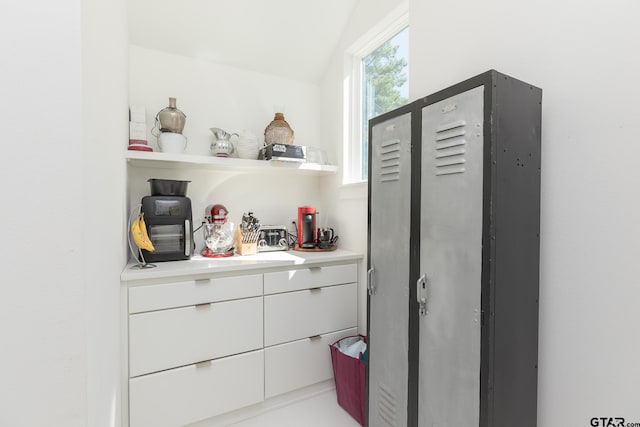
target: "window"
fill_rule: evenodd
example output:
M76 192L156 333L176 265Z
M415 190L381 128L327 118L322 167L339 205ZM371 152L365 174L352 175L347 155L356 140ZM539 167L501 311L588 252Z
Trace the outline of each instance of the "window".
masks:
M408 102L409 28L407 24L409 16L405 15L368 37L368 42L360 43L359 48L351 49L347 59L351 67L351 75L347 78L345 86L345 104L347 113L345 117L345 154L343 184L366 181L368 174L368 123L369 119L404 105Z

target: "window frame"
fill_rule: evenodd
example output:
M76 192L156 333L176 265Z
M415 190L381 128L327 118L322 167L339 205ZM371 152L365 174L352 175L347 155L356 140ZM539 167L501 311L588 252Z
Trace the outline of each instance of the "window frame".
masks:
M384 43L409 26L409 13L407 7L401 7L369 31L348 49L345 53L344 105L343 160L343 174L342 181L343 185L366 183L368 177L362 177L363 166L362 151L362 130L363 126L362 109L363 98L362 89L363 72L362 67L362 60Z

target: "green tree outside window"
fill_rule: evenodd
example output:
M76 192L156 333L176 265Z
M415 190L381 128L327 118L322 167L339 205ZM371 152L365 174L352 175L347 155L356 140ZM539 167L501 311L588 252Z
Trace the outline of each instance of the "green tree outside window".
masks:
M368 175L368 121L372 118L404 105L408 102L407 92L408 74L408 51L407 47L408 33L408 26L362 59L362 115L362 166L362 178L366 179Z

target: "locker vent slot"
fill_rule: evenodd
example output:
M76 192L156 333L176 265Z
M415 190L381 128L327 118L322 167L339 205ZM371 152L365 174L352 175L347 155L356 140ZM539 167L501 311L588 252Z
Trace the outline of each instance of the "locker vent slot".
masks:
M465 173L465 165L466 141L465 136L466 132L465 127L467 123L463 120L459 120L454 122L442 125L437 128L435 139L435 167L436 175L445 175L461 173Z
M396 405L396 399L392 392L389 389L382 385L380 385L379 390L377 406L377 411L380 418L384 421L390 426L395 427L397 426L397 421L396 416L397 412Z
M382 142L378 150L378 153L380 157L380 174L379 178L381 182L398 181L400 178L400 139L394 139Z
M438 132L436 137L436 141L440 141L458 137L463 136L467 133L464 129L455 129L453 130L444 131L442 132Z
M437 149L436 156L437 159L464 154L466 150L465 150L464 146L460 146L462 147L452 147L444 149L438 150Z
M450 123L439 126L436 131L438 133L457 128L466 126L466 121L464 120L459 120Z
M381 143L381 147L384 148L395 145L397 145L400 143L400 139L394 139L392 140L384 141Z

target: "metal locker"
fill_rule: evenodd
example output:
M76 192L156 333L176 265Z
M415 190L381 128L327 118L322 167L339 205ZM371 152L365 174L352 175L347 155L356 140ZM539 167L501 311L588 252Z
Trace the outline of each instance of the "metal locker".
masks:
M394 370L397 387L406 387L407 400L402 402L406 422L368 425L436 427L462 426L497 427L535 427L537 420L537 382L541 134L541 89L495 71L492 70L418 100L396 111L371 120L370 130L400 115L412 117L411 148L411 179L404 184L410 188L409 201L388 207L406 220L409 206L409 237L398 235L394 248L408 247L405 260L395 260L394 270L383 264L375 267L375 277L396 277L403 298L408 291L408 320L404 316L401 301L370 298L368 310L371 360L391 357L375 342L386 343L390 334L408 336L407 361L399 367L379 361L369 366L369 378L378 378L380 366ZM395 315L400 317L405 330L378 328L382 317L389 318ZM370 176L370 212L381 197L380 190ZM369 383L369 415L373 417L375 384ZM381 226L370 218L369 236L372 241ZM405 197L407 188L394 190Z
M481 86L425 107L422 114L421 227L419 296L426 301L419 325L419 426L477 426L479 419L480 374L480 333L482 249L483 105L483 87Z
M368 425L372 427L407 426L408 335L407 330L409 318L409 268L411 149L411 112L397 115L370 128L369 201L369 224L370 228L368 266L368 313L376 313L368 318L368 346L376 349L375 354L369 353L368 386Z

